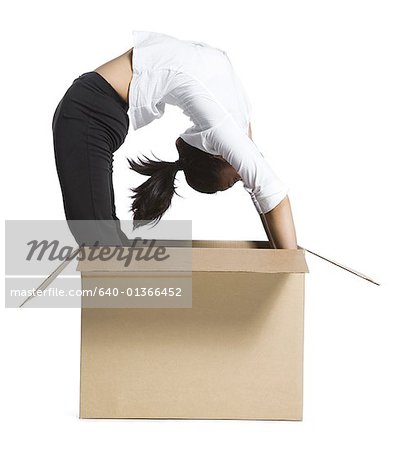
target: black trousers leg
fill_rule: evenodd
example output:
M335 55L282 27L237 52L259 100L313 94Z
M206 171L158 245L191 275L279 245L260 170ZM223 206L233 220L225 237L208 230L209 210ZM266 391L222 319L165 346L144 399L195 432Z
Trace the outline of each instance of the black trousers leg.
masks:
M87 72L76 79L69 88L58 105L54 114L52 125L56 167L61 188L65 215L71 231L79 245L130 245L128 239L121 229L119 220L116 215L112 174L113 170L113 153L123 144L129 129L128 105L102 76L95 72Z

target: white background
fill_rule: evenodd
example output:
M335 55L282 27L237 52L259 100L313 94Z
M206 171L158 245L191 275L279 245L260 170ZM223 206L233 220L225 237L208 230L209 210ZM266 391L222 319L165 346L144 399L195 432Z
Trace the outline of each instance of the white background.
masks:
M51 122L56 105L73 80L132 47L131 33L133 29L163 32L180 38L203 41L227 51L253 103L253 139L288 187L300 244L358 269L383 283L379 288L308 255L305 324L305 401L303 422L106 420L78 420L80 310L1 309L2 353L2 440L8 440L6 449L37 448L201 448L351 449L404 448L404 319L404 217L403 208L405 88L404 42L404 4L400 1L347 0L331 1L174 1L69 1L60 2L22 1L2 6L1 19L2 219L64 219L62 200L54 163ZM262 225L240 182L228 191L212 196L192 192L179 172L177 192L185 198L175 197L166 219L192 219L194 239L266 239ZM164 117L141 130L130 130L125 143L115 155L114 178L117 209L120 219L129 219L130 189L144 180L128 169L125 157L153 153L167 160L176 160L175 138L189 124L180 111L168 107Z

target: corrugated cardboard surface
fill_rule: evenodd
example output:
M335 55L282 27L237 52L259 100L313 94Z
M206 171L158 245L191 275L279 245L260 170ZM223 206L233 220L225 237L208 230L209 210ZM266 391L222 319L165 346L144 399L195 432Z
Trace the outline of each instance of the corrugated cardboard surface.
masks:
M194 263L196 254L200 269L207 269L207 255L201 256L201 246L193 250L193 293L193 308L156 309L82 309L81 384L80 417L85 418L155 418L276 419L300 420L302 416L304 288L304 276L307 269L302 251L269 250L258 247L228 247L215 240L217 246L208 270L198 270ZM245 249L259 252L257 260L250 254L247 265ZM83 278L84 288L92 283L91 271ZM103 270L105 276L120 276L115 267L113 271ZM275 257L280 264L280 274L270 262ZM227 271L218 264L217 258L226 263ZM260 254L262 250L267 256L267 263ZM211 241L201 245L213 246ZM203 249L211 252L210 246Z

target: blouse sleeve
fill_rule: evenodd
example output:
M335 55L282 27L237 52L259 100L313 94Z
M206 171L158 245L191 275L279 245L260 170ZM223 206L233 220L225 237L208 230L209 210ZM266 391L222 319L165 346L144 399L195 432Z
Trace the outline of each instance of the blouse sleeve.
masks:
M232 116L229 115L218 125L206 131L204 138L204 143L210 151L223 157L228 163L232 165L241 177L245 190L249 193L256 208L259 213L267 213L277 206L286 196L288 192L287 186L279 179L255 144L235 121Z

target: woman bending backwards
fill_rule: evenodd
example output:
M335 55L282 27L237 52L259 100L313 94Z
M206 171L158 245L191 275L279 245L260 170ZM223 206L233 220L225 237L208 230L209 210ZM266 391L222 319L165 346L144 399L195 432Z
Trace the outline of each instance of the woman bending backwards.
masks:
M211 193L228 189L241 180L245 189L250 195L258 212L263 214L276 248L297 249L296 234L286 187L276 175L252 140L250 117L250 103L226 53L202 42L180 40L160 33L133 31L133 47L123 54L90 72L86 72L75 79L57 106L52 124L56 166L61 187L66 218L77 242L82 245L88 238L83 231L74 228L71 221L97 221L101 236L108 235L109 243L120 245L130 245L127 237L122 231L116 214L112 179L113 154L123 143L127 135L130 120L134 129L138 129L161 117L167 104L176 105L189 117L193 125L180 135L176 142L179 158L176 162L155 161L148 158L136 162L129 159L130 168L141 174L149 176L147 181L133 189L132 213L134 221L158 222L169 207L175 190L174 182L177 170L183 170L188 184L198 192Z

